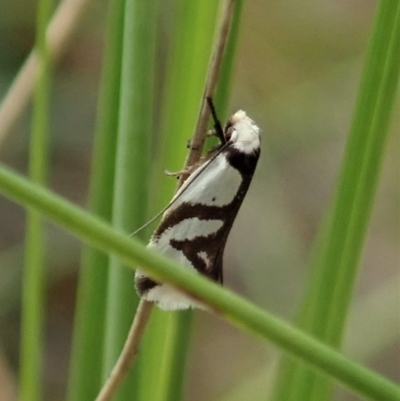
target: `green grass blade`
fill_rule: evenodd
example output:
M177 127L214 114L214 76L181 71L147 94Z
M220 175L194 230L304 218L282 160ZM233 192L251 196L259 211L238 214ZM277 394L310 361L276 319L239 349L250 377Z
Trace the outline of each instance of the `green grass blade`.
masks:
M96 247L117 257L132 269L138 265L142 266L157 280L166 281L183 288L206 301L220 312L220 316L232 322L240 328L272 342L294 357L299 358L325 374L335 378L350 390L363 396L378 401L398 401L400 394L400 387L391 381L345 357L337 351L316 340L309 335L277 318L248 301L202 276L194 273L159 254L149 251L138 241L117 229L111 227L105 222L40 186L20 176L4 166L0 166L0 193L27 207L31 207L80 238Z
M153 192L155 211L163 208L171 200L177 181L165 176L164 170L178 171L182 168L187 152L186 144L192 133L195 125L210 54L218 6L213 0L201 1L179 2L175 16L175 27L172 38L173 40L167 67L166 89L163 97L162 124L155 165L153 182L158 190ZM181 395L185 366L184 362L186 354L190 328L191 312L169 314L155 309L143 345L143 391L141 400L179 400Z
M178 401L182 399L186 376L185 372L187 371L186 366L188 353L188 349L190 342L191 327L193 315L193 311L184 311L168 315L166 321L166 326L163 331L165 333L164 346L162 356L160 374L160 380L158 384L157 401Z
M170 200L176 187L177 181L163 175L164 170L178 171L182 168L187 152L186 144L192 133L195 125L210 55L218 7L218 3L212 0L202 1L178 2L171 48L166 71L166 89L163 98L162 127L155 165L153 182L156 189L153 193L151 201L154 212L162 209ZM180 400L184 378L184 366L186 357L190 326L191 312L168 314L155 309L152 314L152 318L143 342L141 372L143 385L142 400ZM160 364L160 354L162 359Z
M335 303L340 313L331 315L330 324L327 328L332 343L340 343L342 339L343 328L350 305L356 273L353 273L360 260L372 210L384 157L385 147L389 134L390 119L393 111L398 84L400 69L400 3L398 1L397 12L393 9L388 10L396 16L391 35L388 39L389 47L383 60L385 64L381 76L381 84L369 132L367 144L364 155L364 159L354 201L353 211L349 225L349 230L346 246L343 250L342 262L339 269L342 274L338 278L338 290L334 295ZM384 26L389 21L381 21Z
M352 297L363 247L366 236L384 153L384 147L388 134L388 127L398 81L399 69L399 17L400 9L398 1L382 1L379 6L352 125L344 159L336 198L326 233L322 239L321 251L316 260L311 286L302 312L301 327L334 346L340 345ZM311 400L328 399L331 389L328 383L300 365L295 366L288 362L280 379L281 383L277 400Z
M30 210L27 215L27 226L25 248L25 255L22 300L20 373L20 389L19 399L23 401L35 401L40 399L42 395L42 364L44 324L45 258L45 235L42 216L36 211ZM48 119L49 115L49 102L51 83L51 62L48 52L45 35L47 24L50 18L53 5L52 0L41 0L38 5L37 24L37 37L35 45L35 50L39 59L39 68L37 85L35 86L32 132L30 147L29 173L33 180L41 184L46 184L48 169L49 137Z
M150 141L153 129L153 108L154 56L156 16L156 1L125 0L124 21L119 121L113 207L113 225L128 232L142 225L146 218L148 183L148 175L150 163ZM107 378L121 351L134 316L137 303L137 297L134 290L132 273L121 265L120 261L111 257L107 302L103 376ZM132 399L138 388L135 366L119 390L114 400Z
M107 280L108 255L90 247L86 247L83 252L78 288L76 311L67 398L70 401L84 401L96 398L101 384L102 353L98 351L102 347L104 332L105 296ZM116 148L116 134L118 123L121 62L124 0L111 0L109 7L109 11L104 60L98 109L98 119L92 159L92 168L89 199L89 209L95 214L109 221L111 217L114 181L114 172Z
M218 4L212 1L180 2L176 19L173 46L167 67L166 90L163 100L164 105L162 130L155 175L166 169L178 170L182 167L187 151L184 145L190 137L195 125L213 43ZM167 314L155 310L145 341L144 358L143 377L147 391L142 394L142 400L153 399L161 401L178 400L182 397L187 349L189 342L192 315L191 311ZM230 37L221 75L219 99L226 100L232 68L233 56L237 41L240 12L242 2L238 2L236 6L232 30L234 34ZM161 209L169 200L176 185L174 180L163 177L161 181L156 178L157 192L151 199L158 199L157 208Z

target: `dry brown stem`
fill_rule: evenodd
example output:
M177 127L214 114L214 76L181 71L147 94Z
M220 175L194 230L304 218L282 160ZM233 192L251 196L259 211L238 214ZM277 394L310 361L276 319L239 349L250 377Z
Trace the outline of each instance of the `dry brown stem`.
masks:
M27 105L32 95L35 84L38 77L39 63L37 52L33 50L28 57L4 98L0 106L0 145L4 140L14 124L20 116ZM92 0L64 0L59 6L50 22L46 32L48 50L52 60L57 60L66 47L74 32L85 9Z
M182 171L185 171L200 159L202 151L207 134L207 126L210 115L210 111L207 105L206 97L213 97L215 90L230 29L233 13L235 0L226 0L224 6L215 44L209 65L207 77L200 110L194 135L191 143L192 145ZM150 316L152 305L145 301L141 300L138 308L128 337L120 356L114 369L95 401L110 401L127 374L135 356L146 325ZM185 179L185 174L181 174L177 190L181 186Z

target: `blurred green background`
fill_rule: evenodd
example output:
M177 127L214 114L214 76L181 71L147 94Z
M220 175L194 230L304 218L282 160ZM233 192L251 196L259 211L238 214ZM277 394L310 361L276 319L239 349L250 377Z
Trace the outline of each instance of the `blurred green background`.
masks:
M308 263L313 242L332 197L348 131L376 1L338 0L334 2L307 0L301 2L248 0L244 4L229 112L244 109L262 128L262 156L251 187L229 239L225 254L225 285L281 317L291 320L297 309L308 278ZM394 380L400 381L400 341L399 166L399 112L395 114L358 284L345 347L346 354ZM91 4L70 46L56 67L52 94L51 129L52 140L50 187L79 205L85 205L96 111L107 2L97 1ZM276 351L209 314L196 311L188 367L187 400L195 401L265 399L266 375L276 363ZM63 400L66 385L80 248L80 243L52 225L48 225L48 268L49 276L45 360L46 400ZM18 206L0 197L0 401L16 400L16 380L18 369L21 278L25 212ZM0 92L3 97L34 43L36 2L32 0L0 1ZM30 108L12 129L0 149L1 161L22 172L26 172L30 126ZM161 71L168 54L168 40L173 28L174 5L180 0L165 0L159 19L158 57ZM358 398L337 390L336 400L350 401Z

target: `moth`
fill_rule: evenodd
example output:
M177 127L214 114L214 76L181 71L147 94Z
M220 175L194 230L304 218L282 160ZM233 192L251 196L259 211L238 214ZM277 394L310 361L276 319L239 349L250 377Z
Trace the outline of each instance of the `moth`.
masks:
M251 182L260 154L260 129L241 109L232 115L223 130L217 117L211 100L207 98L214 121L214 133L221 142L210 151L189 171L190 175L174 196L152 236L147 247L213 280L222 284L223 280L223 255L229 233ZM138 268L135 275L135 281L137 292L142 299L157 304L162 310L173 310L195 308L204 308L200 301L167 283L157 283Z

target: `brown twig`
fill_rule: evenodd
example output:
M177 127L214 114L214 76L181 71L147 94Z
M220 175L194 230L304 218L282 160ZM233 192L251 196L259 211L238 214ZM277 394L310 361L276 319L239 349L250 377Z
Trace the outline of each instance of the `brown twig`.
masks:
M32 95L34 86L38 77L39 63L36 51L34 49L28 57L4 98L0 106L0 145L8 133L15 122L23 111ZM72 36L81 16L91 0L64 0L59 6L49 24L46 35L47 41L47 48L52 59L56 60L64 50Z
M183 171L184 171L194 164L200 159L207 133L207 127L210 116L210 110L207 104L206 98L213 98L218 78L220 71L229 33L232 21L235 0L226 0L222 12L221 20L218 29L216 40L209 65L206 81L195 131L191 143L191 148L187 157ZM180 178L178 188L181 186L188 176L188 174L182 174Z
M208 68L208 72L200 110L196 127L191 144L192 145L185 163L184 170L190 167L200 159L207 133L207 126L210 115L210 111L207 105L206 98L213 97L215 90L217 81L221 68L222 60L228 37L234 9L234 4L235 0L226 0L222 12L221 22L218 31L215 45ZM130 332L116 365L95 401L110 401L127 374L135 356L145 328L147 324L153 304L143 300L141 300L135 315ZM181 186L185 178L182 173L177 189Z
M118 360L105 384L101 390L95 401L110 401L127 374L132 364L138 349L140 342L149 319L153 304L146 301L141 300L137 309L134 320L131 327L122 351Z

